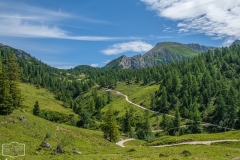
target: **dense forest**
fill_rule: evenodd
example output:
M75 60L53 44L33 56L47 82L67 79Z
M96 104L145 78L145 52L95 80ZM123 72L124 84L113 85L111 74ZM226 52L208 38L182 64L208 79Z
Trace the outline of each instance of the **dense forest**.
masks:
M45 64L32 57L26 59L22 58L18 58L18 64L16 58L13 55L14 50L1 49L0 52L1 61L0 65L0 90L2 94L0 98L1 110L1 114L7 114L11 113L13 109L20 106L20 93L17 87L18 80L48 89L55 94L56 98L64 102L64 107L69 107L82 118L75 125L87 128L94 126L94 120L103 120L100 114L101 110L107 103L111 103L112 96L109 94L105 97L98 95L96 86L113 89L117 86L118 82L124 82L127 84L136 83L142 85L159 84L159 90L151 94L151 109L163 113L175 112L175 119L163 116L163 121L160 125L167 130L172 127L179 128L180 117L192 120L192 126L189 132L196 133L203 131L199 124L203 121L208 122L222 126L236 129L240 129L240 111L239 107L240 91L240 83L239 79L240 73L240 46L233 45L229 47L225 47L204 53L200 54L192 59L170 63L165 65L150 67L136 70L126 69L120 69L112 70L95 68L88 66L80 66L67 70L56 69ZM148 114L146 113L146 118L142 124L138 124L138 122L133 122L130 115L132 111L129 109L121 120L122 131L129 134L133 133L137 131L138 137L143 137L150 136ZM91 92L91 98L87 104L83 102L83 95L88 92ZM4 109L5 100L9 102L8 106L9 110ZM175 130L174 133L168 132L174 135L179 134L179 130ZM79 80L80 75L84 75L84 80ZM17 71L17 65L20 65L20 71ZM106 113L113 115L111 110ZM136 131L131 131L134 125ZM115 123L110 125L116 125Z
M22 98L21 96L21 92L18 86L21 74L17 58L16 57L14 54L8 54L2 63L1 59L0 62L0 108L0 115L4 115L11 114L15 108L19 108L21 105Z

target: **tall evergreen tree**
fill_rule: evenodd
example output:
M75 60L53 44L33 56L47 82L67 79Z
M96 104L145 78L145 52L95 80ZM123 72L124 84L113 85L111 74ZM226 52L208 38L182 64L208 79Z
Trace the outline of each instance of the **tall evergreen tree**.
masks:
M12 113L14 109L12 96L10 90L10 83L7 76L3 71L1 74L0 72L0 115L7 115Z
M170 132L170 131L173 127L173 123L172 119L168 116L164 114L163 117L162 122L161 120L160 126L162 129L168 133Z
M108 91L107 98L107 103L110 104L111 103L113 98L112 99L112 94L109 92Z
M175 110L175 114L174 123L173 121L175 133L173 134L178 135L180 131L180 124L181 120L180 117L180 113L178 108L177 106Z
M33 115L34 115L38 116L40 112L40 109L38 101L36 101L34 107L33 111Z
M160 101L160 105L159 108L160 106L160 111L166 113L168 110L169 106L167 93L166 88L167 87L163 86L161 97Z
M106 114L104 118L104 124L102 126L102 130L104 134L104 138L105 138L111 141L111 142L115 142L119 140L120 132L119 132L115 117L113 111L111 107L110 107L106 113Z
M130 115L128 110L127 109L124 117L123 120L123 132L126 133L131 132L131 115Z
M13 102L14 107L17 108L21 106L22 98L21 92L19 87L18 85L21 75L21 71L18 63L17 56L16 58L15 54L11 53L10 55L9 53L9 57L7 61L7 68L6 72L7 72L10 83L10 92L12 96Z

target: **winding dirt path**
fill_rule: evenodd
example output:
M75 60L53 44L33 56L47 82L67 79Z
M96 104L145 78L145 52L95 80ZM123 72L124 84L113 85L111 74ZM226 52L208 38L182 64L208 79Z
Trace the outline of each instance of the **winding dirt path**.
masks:
M198 141L186 142L174 144L165 145L153 146L151 147L158 147L156 148L167 147L171 146L186 145L197 145L201 144L202 145L211 145L212 143L225 142L239 142L240 140L215 140L211 141Z
M158 148L167 147L175 146L184 145L211 145L212 143L225 142L239 142L240 140L214 140L212 141L199 141L185 142L173 144L166 145L152 146L149 147L153 147ZM134 138L131 138L127 139L123 139L116 143L118 146L123 147L127 147L123 145L125 144L124 143L128 141L135 140ZM240 157L238 157L236 158L240 158Z
M126 139L123 139L116 143L116 145L119 145L121 147L125 147L124 144L124 143L128 141L135 140L134 138L130 138Z
M115 91L116 94L124 96L127 102L129 102L129 103L134 105L144 110L147 110L155 114L159 114L163 115L164 113L157 112L146 108L135 103L134 103L128 99L128 96L118 91ZM203 121L201 125L204 126L210 126L223 127L215 124L213 124L204 122ZM167 114L164 114L167 116L172 117L174 118L175 116ZM235 129L224 127L224 128L229 130L233 130ZM192 125L184 125L182 126L179 127L185 127L190 126ZM180 118L184 120L188 120L190 119Z

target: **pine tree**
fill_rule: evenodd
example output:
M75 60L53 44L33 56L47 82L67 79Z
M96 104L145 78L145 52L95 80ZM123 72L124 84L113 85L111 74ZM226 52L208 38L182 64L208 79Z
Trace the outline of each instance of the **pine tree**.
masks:
M112 94L109 92L108 91L107 98L107 104L110 104L112 101Z
M202 126L201 125L202 121L199 110L196 108L195 107L192 117L192 123L193 121L192 125L191 129L192 127L192 133L201 133L202 131Z
M104 124L102 126L102 130L104 134L104 138L108 139L112 142L115 142L119 140L120 133L119 132L118 128L114 115L112 108L110 107L106 113L105 117L104 118Z
M40 112L40 109L38 101L36 101L34 107L33 111L33 115L34 115L38 116Z
M144 113L145 120L143 124L142 129L143 132L145 137L143 138L146 140L150 140L148 139L152 138L152 134L150 122L149 117L149 111L147 110L145 110L145 115Z
M150 107L154 109L156 104L156 97L155 96L151 94L151 96L150 94L151 98Z
M4 73L0 73L0 115L7 115L12 113L14 109L12 96L10 92L10 83L6 74L3 72Z
M21 71L18 63L17 56L16 58L15 54L11 53L10 55L9 53L9 57L7 61L7 72L10 83L10 92L12 96L13 102L14 107L17 108L21 106L22 98L21 91L18 85L18 80L19 82L21 75Z
M131 125L130 118L131 116L129 114L128 110L127 110L123 119L123 132L126 133L130 132L131 130Z
M180 115L178 107L176 107L175 112L174 124L174 128L175 132L174 134L177 135L179 134L180 128L180 124L181 118L180 120Z
M166 113L167 112L169 107L168 100L167 92L165 86L164 86L162 90L161 100L160 101L160 111Z
M160 122L160 127L165 131L166 131L168 134L170 130L173 126L173 122L172 119L164 114L163 117L163 119L161 123Z

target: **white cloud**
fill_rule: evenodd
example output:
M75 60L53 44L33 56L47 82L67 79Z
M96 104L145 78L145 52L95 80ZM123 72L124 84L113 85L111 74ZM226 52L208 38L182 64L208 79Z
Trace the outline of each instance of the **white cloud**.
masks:
M132 52L144 52L148 51L154 47L150 44L142 41L130 41L132 42L127 42L115 44L111 46L106 49L101 51L103 54L108 55L116 55L120 53L131 51Z
M94 67L98 67L98 64L91 64L90 66Z
M189 32L194 31L205 34L212 37L214 39L224 39L224 45L228 45L232 43L236 39L240 38L240 0L140 0L148 5L148 9L152 10L157 11L157 14L161 17L165 17L174 20L180 21L177 26L179 27L179 32Z
M108 22L88 18L79 16L75 16L65 12L59 11L49 10L33 6L25 5L18 3L11 3L11 5L7 3L0 2L0 35L3 36L24 37L39 38L46 38L69 39L73 40L94 41L101 41L121 39L132 39L128 37L119 37L97 36L82 36L74 35L68 31L64 30L53 24L53 22L57 22L66 20L70 18L74 19L78 19L92 23L106 23Z

